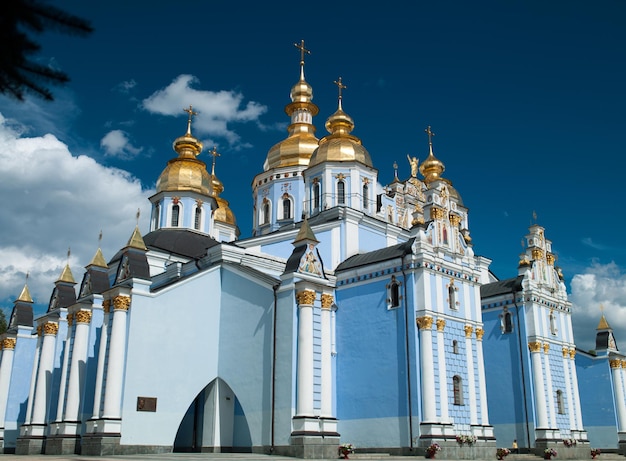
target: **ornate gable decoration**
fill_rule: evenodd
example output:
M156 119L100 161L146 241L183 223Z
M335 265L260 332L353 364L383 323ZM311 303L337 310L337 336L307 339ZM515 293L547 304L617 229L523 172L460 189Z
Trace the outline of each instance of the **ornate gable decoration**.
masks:
M298 272L311 274L322 277L323 275L322 266L320 260L319 255L313 243L309 243L303 255L300 260L298 268Z

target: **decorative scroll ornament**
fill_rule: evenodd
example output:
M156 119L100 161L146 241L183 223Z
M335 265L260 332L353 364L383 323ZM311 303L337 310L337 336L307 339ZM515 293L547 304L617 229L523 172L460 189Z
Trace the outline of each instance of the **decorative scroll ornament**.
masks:
M482 341L484 334L484 329L480 328L478 328L475 330L475 334L478 341Z
M533 352L540 352L541 350L541 342L529 342L528 345L530 351Z
M126 311L129 309L131 302L131 298L128 296L119 295L114 298L113 301L114 310L121 310Z
M296 300L299 306L300 305L313 305L316 295L315 291L309 290L304 290L297 293L296 294Z
M321 304L323 309L330 309L334 301L332 295L328 294L322 294L321 297Z
M48 322L43 325L43 334L46 335L55 335L58 333L58 329L59 327L57 323L49 322Z
M443 209L433 206L430 209L430 215L431 219L435 219L440 220L438 219L443 219L445 214Z
M470 325L466 325L464 326L465 336L467 338L471 338L473 331L473 327Z
M431 329L432 327L433 322L433 318L429 316L424 316L422 317L418 317L416 320L417 325L420 330L427 329Z
M16 345L16 339L14 338L4 338L1 344L2 350L14 350Z
M81 311L76 312L75 316L76 318L76 322L78 323L82 323L89 324L91 320L93 314L89 311L85 311L81 310Z
M445 319L437 319L436 324L437 331L442 332L444 331L446 323Z

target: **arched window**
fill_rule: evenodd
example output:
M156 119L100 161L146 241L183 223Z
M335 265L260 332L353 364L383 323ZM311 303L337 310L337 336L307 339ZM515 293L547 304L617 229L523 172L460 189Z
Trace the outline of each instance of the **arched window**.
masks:
M503 334L506 333L510 333L513 331L513 327L512 314L509 312L507 307L504 307L502 314L500 314L501 326L501 330Z
M320 211L320 207L321 195L320 186L319 182L315 182L313 185L313 208L315 213L319 212Z
M391 282L387 285L388 293L388 308L395 308L400 306L401 295L400 294L400 287L401 283L397 281L396 277L392 275Z
M452 348L453 354L457 354L459 353L458 342L457 340L453 340L452 343Z
M195 209L194 222L194 229L199 230L201 229L201 227L202 209L200 207L196 207Z
M283 194L282 205L283 209L282 211L283 219L287 220L292 218L291 200L287 194Z
M154 224L153 229L155 230L159 229L160 225L160 204L158 203L156 203L154 209Z
M363 196L363 209L367 210L369 205L369 201L368 199L369 195L368 190L369 192L369 188L367 183L364 183L362 190Z
M461 377L456 374L453 378L453 389L454 405L464 405L463 400L463 386Z
M345 183L343 180L339 180L337 184L337 202L340 206L345 204Z
M557 410L558 414L565 414L565 407L563 394L562 390L557 390L556 393L557 406Z
M456 296L456 291L457 289L455 285L454 286L454 282L451 278L450 283L448 286L448 300L450 309L457 309Z
M270 202L269 202L266 197L263 201L263 209L262 207L263 215L263 219L262 224L268 224L270 221Z
M175 204L172 206L171 219L171 227L177 227L179 226L179 222L180 208L179 204Z

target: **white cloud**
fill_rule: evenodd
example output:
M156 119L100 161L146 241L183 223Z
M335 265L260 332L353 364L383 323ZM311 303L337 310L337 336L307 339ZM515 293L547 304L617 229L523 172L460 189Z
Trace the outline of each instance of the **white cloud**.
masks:
M112 156L124 159L129 159L140 153L144 149L133 146L130 141L127 133L121 130L112 130L103 137L100 142L100 146L104 149L107 156Z
M230 145L237 145L240 140L239 135L228 125L239 122L257 122L259 117L267 111L267 107L254 101L249 101L243 106L243 94L233 91L215 91L198 90L191 87L192 84L198 83L198 79L191 75L178 75L167 87L157 91L143 101L143 108L153 113L172 116L182 116L182 109L193 105L193 110L200 114L193 120L193 134L225 138Z
M132 79L125 81L121 82L114 87L114 90L124 94L128 94L132 88L133 89L137 84L137 82L133 79Z
M618 347L626 349L626 276L615 263L611 262L607 264L594 263L583 273L574 275L571 282L571 292L570 299L573 305L572 320L576 345L586 350L595 349L595 343L596 327L603 312L609 324L613 328Z
M77 282L81 281L85 266L89 263L97 250L99 232L104 231L101 247L106 260L113 257L117 250L125 245L135 226L137 208L141 209L140 229L145 232L150 213L148 198L152 192L143 190L139 180L122 170L103 166L90 157L73 155L66 145L50 134L40 137L23 137L9 127L7 120L0 113L0 195L5 197L0 221L0 307L10 308L24 285L26 273L29 273L28 285L36 304L47 304L51 291L67 260L67 248L71 248L70 266Z

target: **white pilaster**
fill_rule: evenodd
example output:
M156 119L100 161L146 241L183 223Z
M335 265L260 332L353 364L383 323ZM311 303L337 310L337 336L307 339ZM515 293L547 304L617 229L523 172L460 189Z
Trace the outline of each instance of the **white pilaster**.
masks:
M41 349L43 344L43 338L40 333L36 347L31 376L30 384L29 395L27 403L25 419L25 424L30 424L32 419L32 409L34 404L34 400L36 381L38 369L40 362Z
M0 430L4 431L7 404L10 384L13 366L13 362L16 343L16 338L7 337L2 340L2 358L0 364Z
M417 319L420 336L420 358L422 398L423 406L423 422L428 423L437 422L436 407L437 396L435 392L434 363L432 363L433 354L432 343L432 332L431 330L433 321L432 317L426 316Z
M549 419L549 424L552 429L558 427L556 420L555 397L554 399L555 393L553 387L551 375L551 368L549 351L550 343L544 343L544 357L545 363L544 367L545 371L547 394L548 399Z
M576 422L576 416L579 410L578 401L574 401L574 396L572 390L572 379L570 370L573 368L573 361L569 360L569 348L564 345L562 350L563 356L563 361L564 379L566 386L566 400L569 406L569 420L570 430L574 430L578 429Z
M541 356L542 348L540 342L532 342L528 344L531 352L532 373L535 399L536 399L535 405L537 413L537 423L536 428L541 429L548 429L548 424L546 408L546 399L544 391L543 370Z
M569 352L570 356L571 368L571 376L573 395L576 405L576 426L575 426L578 431L582 431L584 430L582 418L582 411L576 370L575 361L574 357L576 352L575 348L571 348Z
M123 382L122 381L125 362L127 312L130 306L130 296L116 296L113 300L113 318L107 365L107 376L104 400L103 418L116 419L121 417L121 399Z
M103 302L104 316L103 323L101 331L100 346L99 346L97 367L96 374L96 381L94 393L93 412L92 418L98 418L100 415L102 410L101 405L105 362L106 362L106 354L109 335L109 323L111 320L112 314L110 314L110 300L106 300Z
M66 338L63 340L64 344L63 348L65 352L63 355L64 359L62 364L60 386L59 394L57 404L57 408L56 421L60 421L63 419L63 415L65 403L67 380L67 375L69 364L69 355L70 357L69 348L71 343L72 327L72 314L70 313L67 317L67 331Z
M472 344L472 339L473 327L469 325L464 326L465 336L466 361L468 381L465 385L468 391L470 404L470 424L474 425L478 424L477 405L474 366L474 360Z
M314 361L313 358L313 304L315 297L315 292L311 290L305 290L297 293L299 313L298 325L297 390L297 403L296 414L299 416L313 416L313 389L314 385L313 372Z
M436 323L437 332L436 336L438 355L438 373L440 382L444 384L440 386L440 394L439 398L441 413L440 417L442 422L449 422L448 391L448 384L447 366L445 352L445 340L444 336L445 324L446 323L444 319L438 319Z
M610 360L611 373L613 382L613 386L615 394L615 398L618 421L618 432L626 432L626 406L624 396L624 389L621 377L621 360Z
M75 323L75 329L71 363L69 373L67 399L64 420L75 422L80 420L80 398L82 393L85 376L80 369L81 364L86 362L88 341L89 327L92 315L90 311L80 311L74 313L73 320Z
M323 417L333 417L332 406L332 384L331 343L331 308L333 303L333 299L331 295L323 294L322 297L321 322L321 415Z
M475 332L477 341L476 347L477 351L478 377L481 414L481 418L480 425L489 426L488 407L485 372L484 364L483 347L482 339L485 331L481 328L477 328Z
M42 327L43 338L35 392L32 416L32 424L42 425L46 423L46 409L51 383L49 377L52 373L54 358L54 348L58 331L58 323L50 322L46 322Z

